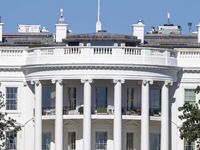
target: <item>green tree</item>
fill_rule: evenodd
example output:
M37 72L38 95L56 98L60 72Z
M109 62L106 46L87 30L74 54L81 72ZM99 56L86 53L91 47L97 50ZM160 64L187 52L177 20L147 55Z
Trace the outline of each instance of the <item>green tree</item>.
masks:
M1 91L0 92L0 141L5 141L0 144L0 148L5 146L6 142L6 140L5 142L6 137L5 133L9 131L10 132L12 132L17 133L20 129L21 131L21 127L18 125L17 124L16 120L12 119L9 117L7 117L7 114L2 112L2 109L5 105L3 99L3 95ZM14 139L16 137L11 136L6 138L10 139ZM14 135L16 135L15 133Z
M181 107L178 108L178 110L182 112L182 115L177 116L183 121L182 125L179 129L180 133L180 138L185 140L186 142L187 140L188 145L191 145L191 143L196 141L197 143L197 148L200 148L200 114L199 106L200 104L200 100L199 102L195 104L191 104L187 102ZM194 92L198 94L200 91L200 87L198 86Z

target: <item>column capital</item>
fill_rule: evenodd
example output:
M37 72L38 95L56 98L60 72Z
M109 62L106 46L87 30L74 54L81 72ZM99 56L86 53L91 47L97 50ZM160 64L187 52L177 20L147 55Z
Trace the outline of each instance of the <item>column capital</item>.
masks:
M54 85L57 81L60 85L61 84L63 83L63 80L61 79L53 79L51 80Z
M165 80L163 85L166 86L172 86L173 85L173 81Z
M41 84L40 80L32 80L31 82L32 86L34 84L38 85Z
M81 83L87 83L85 82L92 83L93 83L93 79L88 79L90 78L86 79L81 79Z
M118 82L122 84L126 82L125 81L124 79L113 79L113 83L118 83Z
M148 83L152 85L153 84L153 80L142 80L142 84L146 85Z

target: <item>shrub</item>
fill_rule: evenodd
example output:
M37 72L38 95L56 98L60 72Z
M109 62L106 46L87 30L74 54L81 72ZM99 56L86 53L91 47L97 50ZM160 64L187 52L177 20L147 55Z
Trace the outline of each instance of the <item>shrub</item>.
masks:
M97 108L97 113L107 113L107 108Z
M165 45L161 45L160 48L170 49L174 49L174 47L172 46Z
M31 44L30 46L29 44L29 48L40 47L42 46L38 44Z
M82 106L78 108L78 112L81 114L83 114L83 107Z

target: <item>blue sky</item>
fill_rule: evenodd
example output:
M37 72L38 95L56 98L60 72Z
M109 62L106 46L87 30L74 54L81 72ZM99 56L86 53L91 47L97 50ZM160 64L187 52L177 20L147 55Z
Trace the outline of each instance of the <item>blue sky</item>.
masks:
M143 19L145 26L146 24L145 31L151 30L151 26L155 26L162 25L167 22L167 12L170 12L171 19L171 23L182 26L182 30L184 34L189 34L188 26L188 22L192 22L192 30L195 31L197 25L200 18L200 0L133 0L101 0L101 17L102 29L106 30L113 33L132 33L132 24L136 24L139 19ZM95 32L97 17L97 0L5 0L0 2L0 16L2 16L2 21L5 25L4 24L3 32L17 32L18 24L38 24L47 28L51 32L55 32L55 25L58 21L60 13L59 12L62 7L64 10L64 16L69 30L71 30L75 33L84 33Z

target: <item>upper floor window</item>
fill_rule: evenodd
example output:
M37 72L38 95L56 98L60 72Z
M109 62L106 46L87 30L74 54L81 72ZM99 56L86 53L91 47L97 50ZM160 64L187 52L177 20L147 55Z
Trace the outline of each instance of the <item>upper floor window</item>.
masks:
M191 104L195 104L196 102L196 97L195 90L193 89L185 89L185 102L189 102Z
M107 106L107 87L97 87L96 90L96 107L99 108L106 108Z
M99 150L107 150L107 132L96 132L96 148L94 149Z
M17 110L17 99L18 95L17 97L17 91L18 91L16 87L7 87L6 90L6 109L9 110Z
M127 110L132 110L133 108L134 94L134 89L132 88L127 88Z
M17 148L17 133L15 132L6 132L6 150L16 150Z
M70 110L75 110L76 108L76 88L69 88L69 105L70 103L69 107L70 105Z
M49 108L54 107L53 104L54 104L53 99L54 99L52 89L51 87L43 87L42 90L42 107L45 108Z
M161 110L161 90L159 89L151 89L150 92L150 113L153 114L158 114Z

